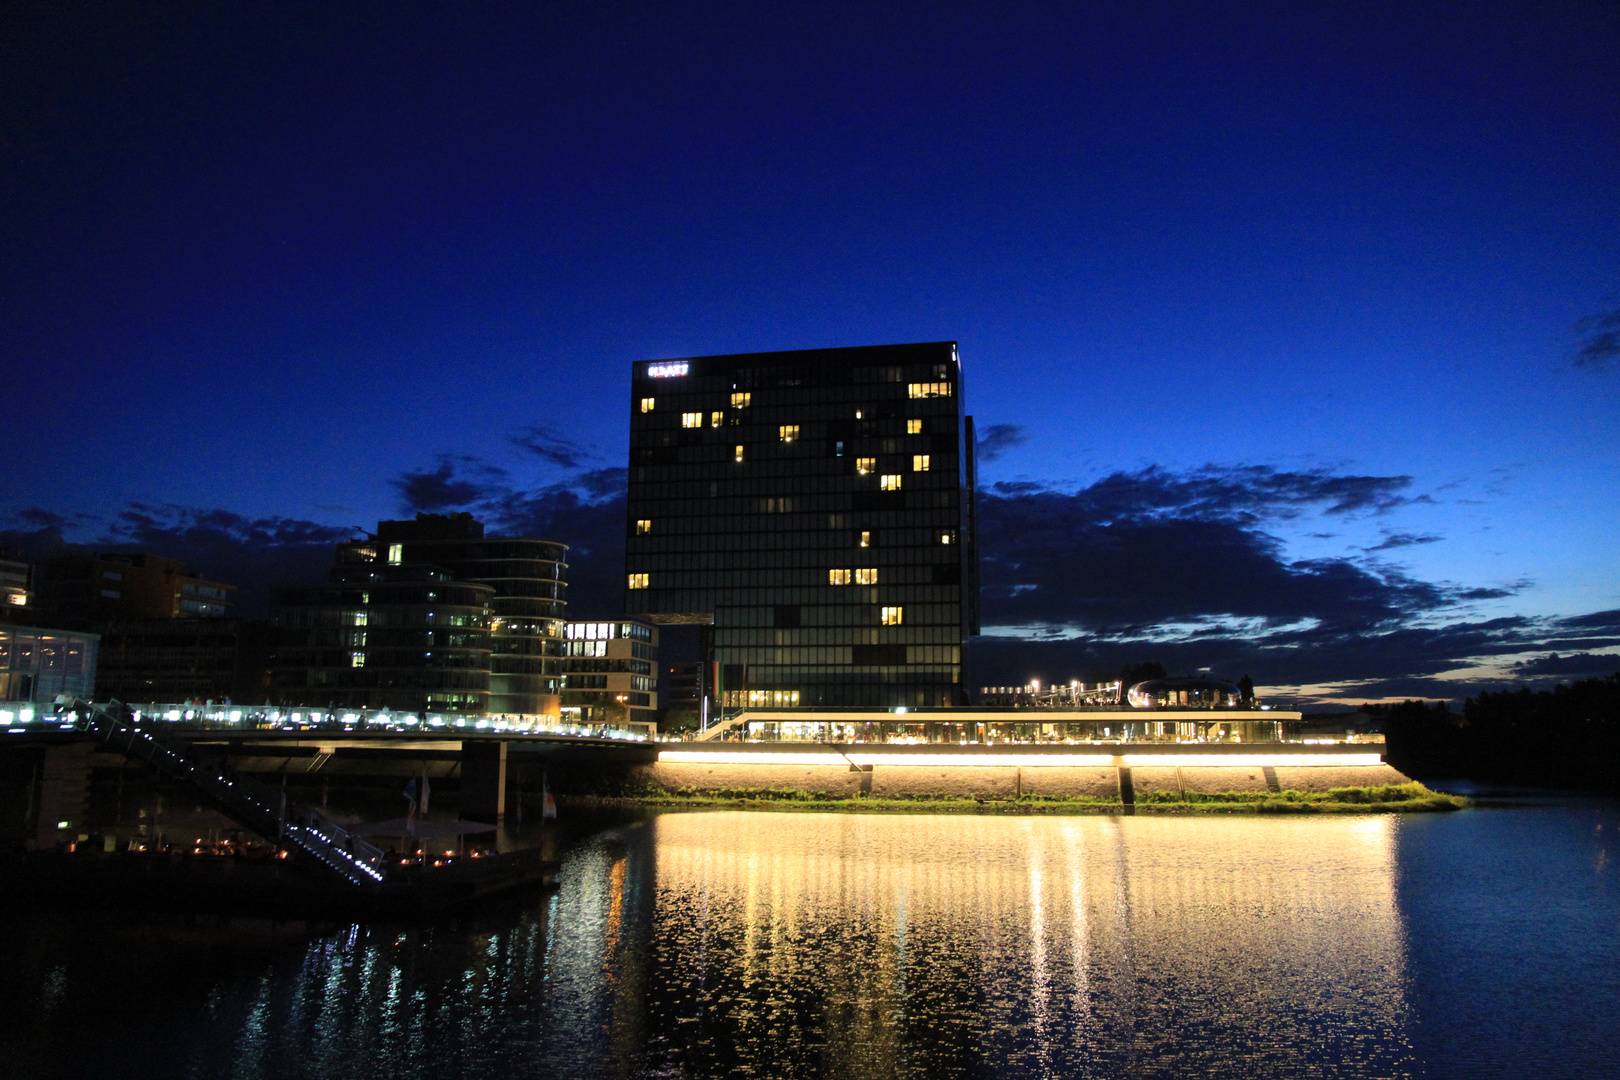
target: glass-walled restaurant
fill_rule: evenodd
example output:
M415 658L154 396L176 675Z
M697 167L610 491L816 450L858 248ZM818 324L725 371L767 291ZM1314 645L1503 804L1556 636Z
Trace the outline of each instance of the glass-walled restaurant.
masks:
M1008 710L978 713L958 711L948 714L903 714L881 720L828 718L804 719L749 718L740 726L736 736L753 741L950 744L1023 743L1251 743L1284 741L1284 720L1297 718L1297 714L1254 712L1195 715L1121 718L1117 712L1092 718L1054 720L1050 712Z
M51 702L62 692L83 699L91 698L94 689L99 635L86 633L0 624L0 702L16 703Z

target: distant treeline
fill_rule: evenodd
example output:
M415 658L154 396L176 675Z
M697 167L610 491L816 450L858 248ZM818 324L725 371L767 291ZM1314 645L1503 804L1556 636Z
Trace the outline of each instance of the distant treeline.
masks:
M1407 701L1396 705L1368 705L1365 711L1382 717L1390 763L1410 775L1433 778L1459 777L1496 782L1620 793L1620 673L1535 692L1529 690L1484 692L1467 700L1459 713L1444 702Z

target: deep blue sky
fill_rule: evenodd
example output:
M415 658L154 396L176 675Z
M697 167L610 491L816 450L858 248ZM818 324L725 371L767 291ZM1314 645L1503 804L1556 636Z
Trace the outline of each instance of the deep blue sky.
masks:
M1147 656L1319 696L1447 695L1499 680L1589 674L1620 667L1620 359L1603 316L1620 308L1620 9L1613 4L814 4L11 5L0 19L0 362L9 408L0 513L12 544L141 545L242 580L247 611L266 573L300 573L340 529L418 509L472 509L503 529L541 529L577 544L578 597L597 609L612 602L630 361L657 356L942 339L960 341L970 410L988 431L985 576L993 638L977 647L974 684L1077 676Z

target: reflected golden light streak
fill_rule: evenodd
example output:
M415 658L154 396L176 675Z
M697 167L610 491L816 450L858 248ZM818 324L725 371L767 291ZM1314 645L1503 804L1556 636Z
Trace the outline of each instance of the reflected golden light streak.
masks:
M1121 764L1132 766L1222 766L1235 768L1276 767L1336 767L1375 766L1383 763L1380 752L1313 753L1309 754L1283 751L1238 754L1189 752L1183 753L992 753L935 754L921 753L876 753L853 750L846 754L815 752L776 752L660 750L658 760L662 763L833 766L854 765L936 767L1104 767Z

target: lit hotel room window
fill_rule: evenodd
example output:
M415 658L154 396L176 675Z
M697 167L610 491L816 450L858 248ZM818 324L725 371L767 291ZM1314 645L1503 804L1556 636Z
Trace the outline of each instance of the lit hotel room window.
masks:
M913 471L918 472L929 471L930 467L930 455L913 455Z
M885 474L880 479L880 488L883 490L899 490L902 486L902 477L898 474Z
M739 444L735 446L734 453L734 461L740 463L745 461L745 449L743 445Z
M856 569L854 573L856 584L871 585L878 583L878 571L875 567L865 569Z
M640 399L640 412L647 413L654 411L655 399L650 397Z
M722 425L724 415L722 411L712 411L710 426L716 429Z
M851 580L851 571L848 569L829 569L829 585L848 585Z
M945 545L949 545L955 543L955 534L954 530L945 530L940 535L940 542Z
M745 408L750 406L751 402L751 392L736 392L731 395L730 402L733 408Z
M917 434L921 433L922 423L921 419L907 419L907 434Z
M785 443L790 443L796 441L799 436L799 425L781 425L779 429L781 441Z
M903 607L885 607L881 608L881 621L882 625L901 625L903 622Z
M631 589L644 589L649 587L649 573L633 573L628 575L628 587Z
M644 519L636 521L636 535L645 535L650 533L652 524L651 520Z
M687 412L682 414L682 424L683 428L701 428L703 421L703 417L701 412Z
M870 531L863 531L860 533L859 546L862 548L867 548L871 546L871 535Z
M876 463L874 458L870 457L856 458L856 471L857 475L868 475L875 471Z

